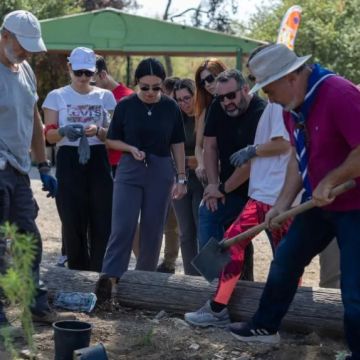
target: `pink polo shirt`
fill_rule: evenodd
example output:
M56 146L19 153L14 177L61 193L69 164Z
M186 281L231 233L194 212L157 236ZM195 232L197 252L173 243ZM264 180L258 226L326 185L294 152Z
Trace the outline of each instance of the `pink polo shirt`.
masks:
M309 161L308 168L309 178L313 191L320 181L332 170L342 164L352 150L360 145L360 93L359 89L347 80L339 76L332 76L325 80L318 91L318 93L310 111L306 124L310 140L308 151ZM360 178L357 178L357 187L338 197L333 203L326 207L327 210L342 211L360 209ZM291 143L294 145L294 130L295 124L289 112L284 112L284 119L286 127L290 134Z

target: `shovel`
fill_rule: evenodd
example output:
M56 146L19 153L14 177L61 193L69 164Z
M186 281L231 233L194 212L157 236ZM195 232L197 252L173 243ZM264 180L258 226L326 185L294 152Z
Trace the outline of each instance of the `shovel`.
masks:
M211 282L218 277L223 268L230 262L231 258L230 254L227 250L233 245L256 235L267 228L265 221L232 238L219 241L212 237L204 247L200 251L198 255L192 260L192 264L204 277L209 282ZM273 219L274 222L280 223L289 218L299 214L315 207L313 199L311 199L299 205L284 212ZM331 197L335 197L357 186L354 180L350 180L334 188L331 192Z

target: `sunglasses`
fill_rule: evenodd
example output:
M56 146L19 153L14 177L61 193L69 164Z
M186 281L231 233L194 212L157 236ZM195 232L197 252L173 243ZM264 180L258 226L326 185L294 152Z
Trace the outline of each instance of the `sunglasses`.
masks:
M203 88L205 85L205 83L211 84L212 83L215 81L215 77L211 74L209 74L209 75L202 79L201 78L200 84Z
M176 100L178 103L185 102L183 103L188 103L192 98L192 96L188 95L186 96L185 96L182 98L176 98Z
M140 85L139 87L141 91L147 92L151 90L152 91L157 92L161 90L161 87L159 86L150 86L142 85L142 86Z
M221 95L216 95L216 100L217 98L220 102L224 102L225 98L229 100L232 100L236 98L236 93L241 89L237 89L237 90Z
M77 77L82 77L80 76L85 75L87 77L92 77L95 73L91 71L87 70L73 70L74 75Z

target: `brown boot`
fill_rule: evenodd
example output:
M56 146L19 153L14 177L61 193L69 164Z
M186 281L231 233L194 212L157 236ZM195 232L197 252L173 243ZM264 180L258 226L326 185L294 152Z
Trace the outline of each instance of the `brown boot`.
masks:
M113 286L116 284L117 280L116 278L112 278L105 275L101 275L96 284L95 291L95 293L97 297L97 304L101 304L111 299L112 291Z
M51 324L58 321L71 320L75 320L76 318L74 314L64 313L60 313L55 311L51 309L48 310L39 312L32 312L32 318L33 322L35 322L47 324Z

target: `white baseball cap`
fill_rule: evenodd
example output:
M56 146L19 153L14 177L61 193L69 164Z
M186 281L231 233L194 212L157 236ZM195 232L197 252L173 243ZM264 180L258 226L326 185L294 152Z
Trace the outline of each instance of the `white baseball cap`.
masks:
M85 47L78 47L74 49L73 49L69 57L68 58L69 63L71 64L72 70L88 70L94 72L95 72L96 68L96 56L93 50Z
M40 24L37 18L31 13L27 11L21 10L17 10L12 12L11 12L5 16L2 27L15 35L19 43L23 48L29 52L43 52L47 50L41 35L41 29Z

